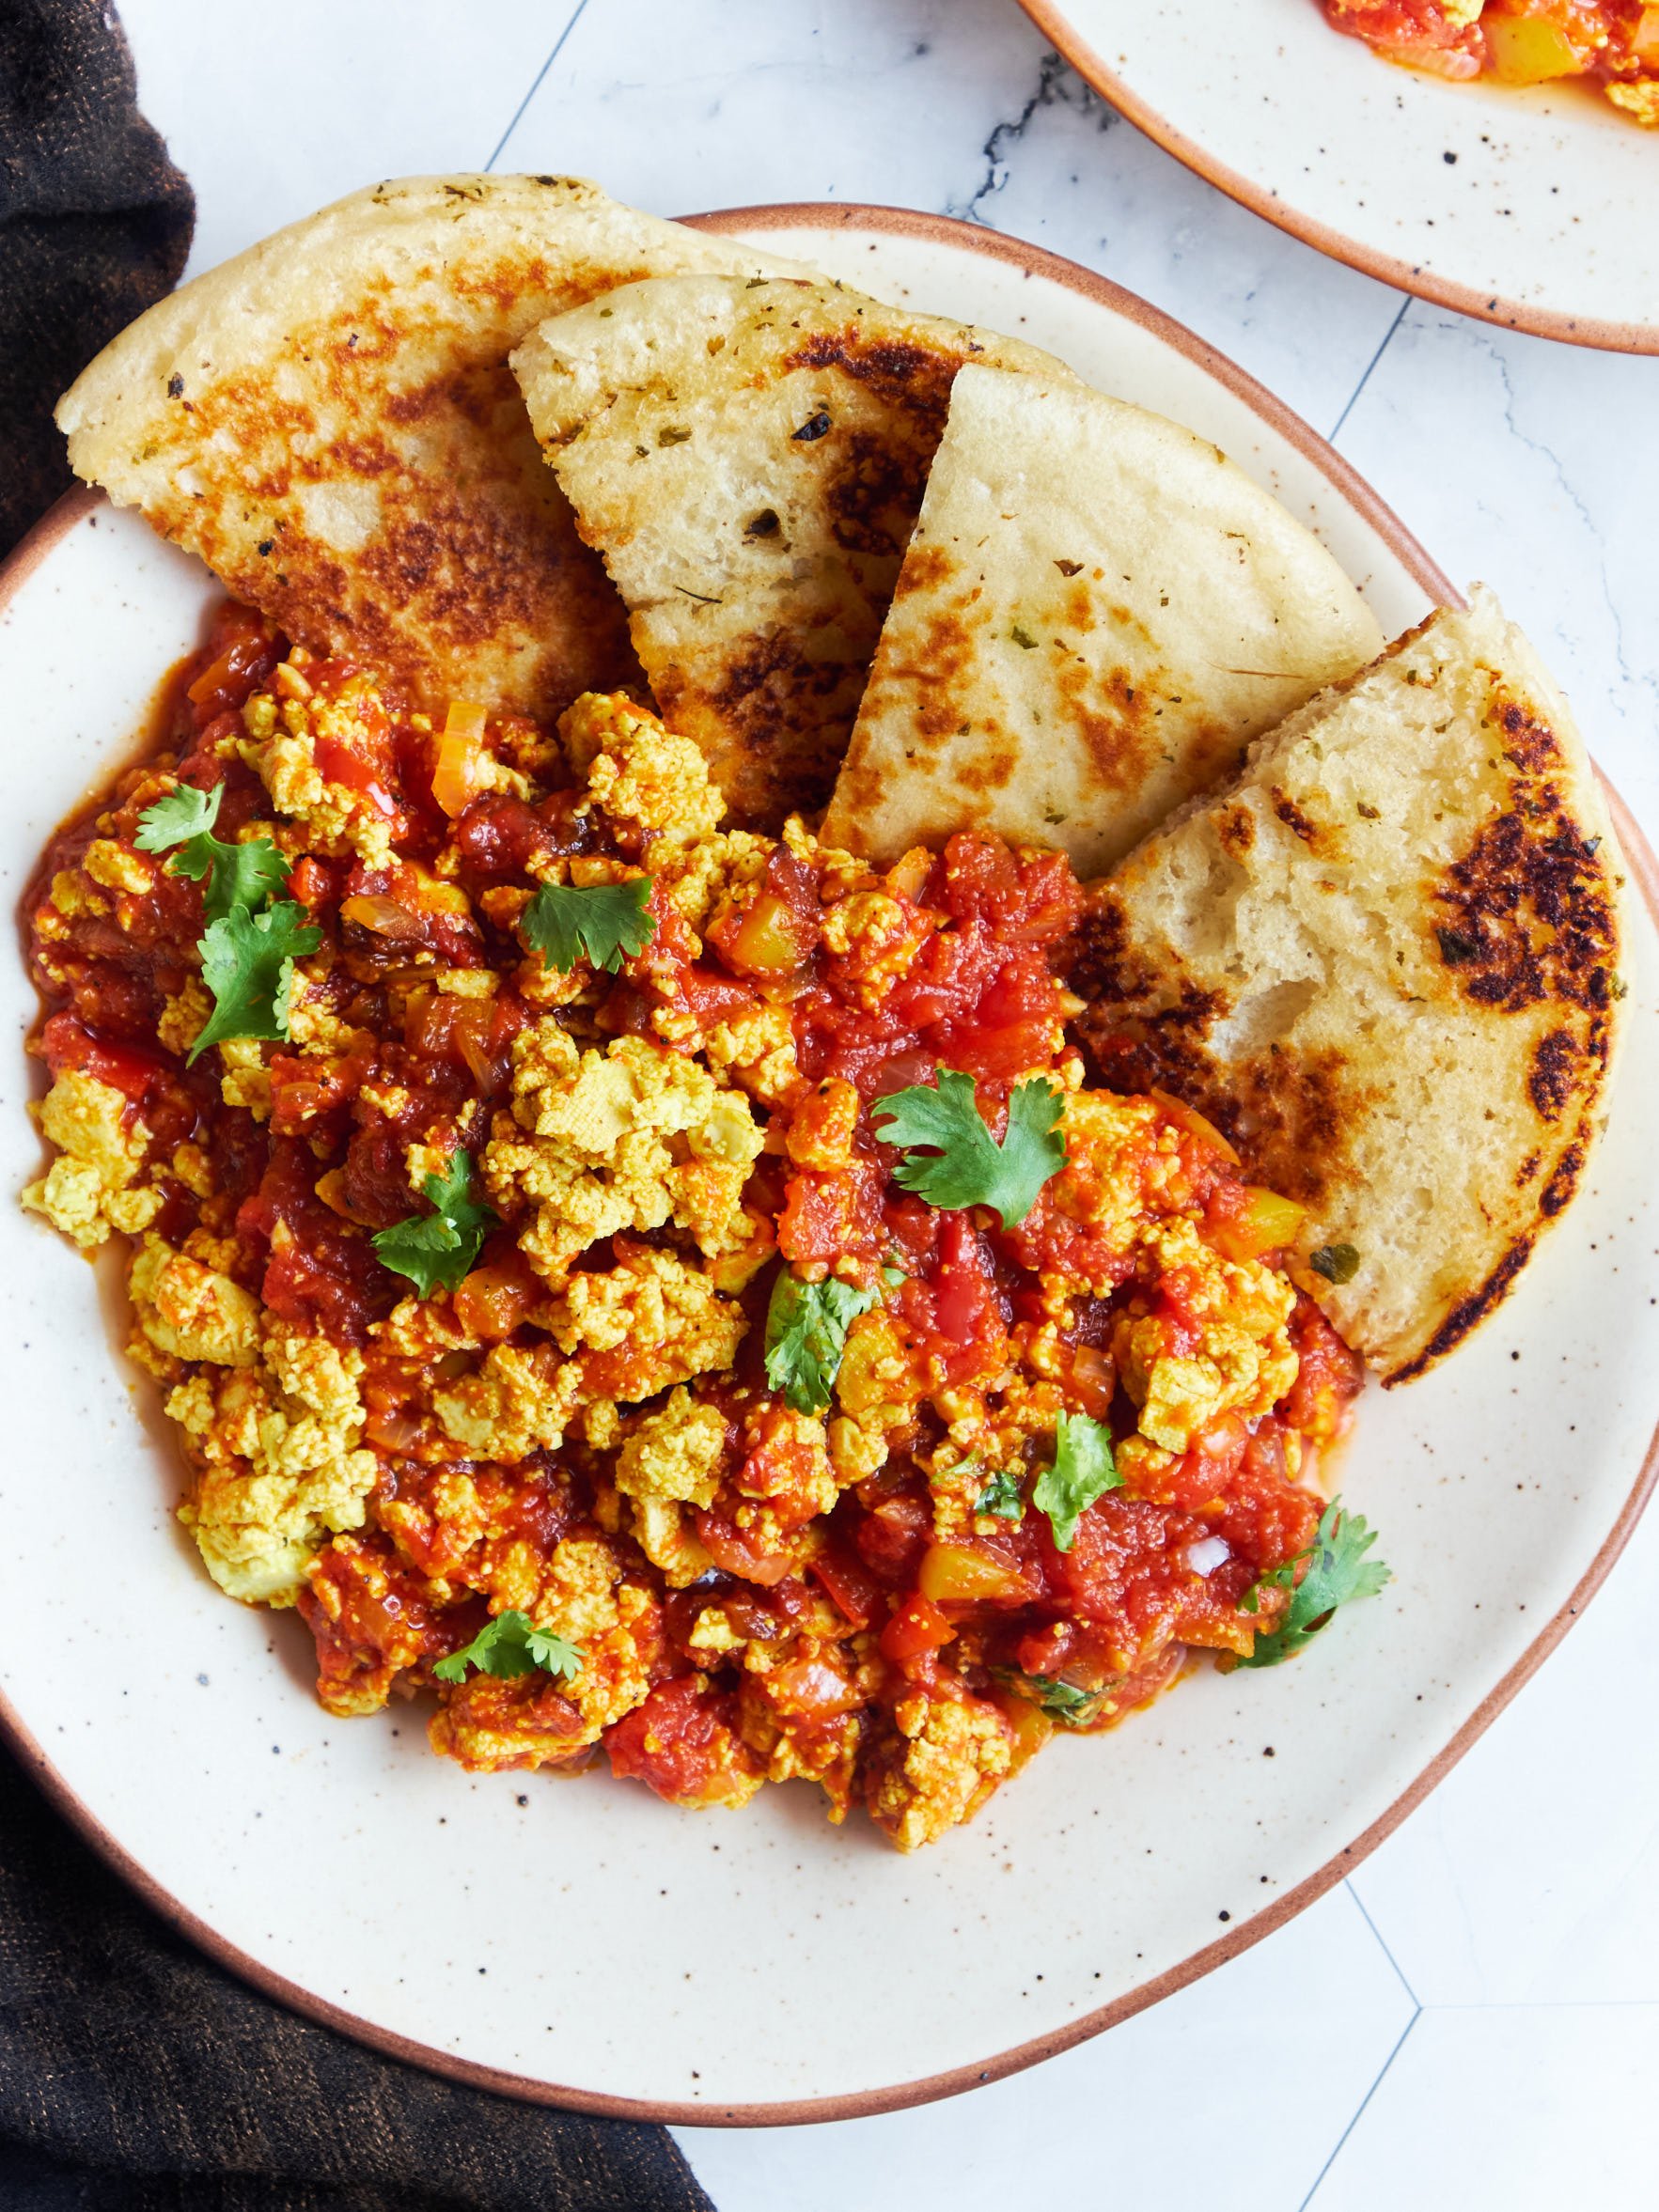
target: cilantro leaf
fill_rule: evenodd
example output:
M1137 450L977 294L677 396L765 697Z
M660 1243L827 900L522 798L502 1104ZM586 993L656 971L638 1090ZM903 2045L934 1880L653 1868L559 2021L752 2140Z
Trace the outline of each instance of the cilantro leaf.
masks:
M1017 1522L1024 1518L1025 1504L1020 1477L1011 1470L1002 1469L993 1474L978 1497L975 1506L976 1514L998 1517Z
M244 842L224 842L211 833L223 797L222 784L206 794L190 785L182 785L143 811L134 842L140 849L158 853L178 846L167 865L168 872L200 882L205 877L204 913L210 922L227 916L236 905L254 912L280 891L290 871L290 864L269 838L259 837Z
M444 1175L428 1174L422 1186L435 1211L430 1215L413 1217L375 1234L371 1241L383 1266L415 1281L421 1298L430 1298L438 1285L453 1289L475 1265L484 1241L500 1218L489 1207L471 1198L472 1161L465 1149L456 1149Z
M957 1208L983 1203L996 1209L1006 1229L1024 1220L1044 1184L1065 1164L1065 1141L1056 1132L1062 1108L1061 1093L1043 1078L1032 1078L1017 1085L1009 1098L1006 1135L999 1145L978 1113L971 1076L941 1067L937 1070L937 1087L912 1085L877 1101L871 1116L883 1140L906 1150L894 1175L899 1183L936 1207Z
M1307 1568L1276 1629L1257 1637L1250 1656L1238 1659L1239 1666L1259 1667L1276 1664L1305 1647L1325 1626L1338 1605L1378 1594L1392 1576L1382 1562L1364 1557L1378 1539L1362 1516L1345 1514L1336 1499L1325 1507L1314 1538L1306 1550L1252 1584L1240 1602L1244 1611L1259 1612L1261 1587L1289 1587L1298 1566L1307 1561Z
M321 941L321 930L308 925L305 910L292 900L276 900L256 915L241 905L211 922L200 941L203 980L215 999L215 1010L190 1049L191 1064L209 1047L229 1038L285 1040L289 1036L289 1003L294 958L316 951Z
M540 1629L521 1611L508 1610L489 1620L469 1645L434 1663L432 1672L439 1679L456 1684L464 1681L469 1666L498 1678L514 1678L540 1669L566 1680L576 1676L585 1661L585 1653L558 1635Z
M141 849L157 853L211 831L217 818L223 796L222 784L206 792L191 785L181 783L141 813L134 843Z
M584 954L597 969L618 973L624 958L639 954L656 931L656 919L648 911L652 880L648 875L626 882L580 888L543 884L536 891L520 922L527 944L542 955L544 966L568 974Z
M994 1675L1039 1708L1068 1726L1087 1725L1098 1717L1118 1682L1092 1690L1043 1675L1027 1675L1012 1668L993 1668Z
M786 1270L775 1280L769 1303L765 1338L765 1369L768 1381L796 1411L810 1415L827 1408L852 1321L877 1304L880 1294L873 1289L861 1290L832 1277L819 1283L805 1283Z
M1109 1489L1121 1486L1123 1478L1117 1470L1108 1429L1087 1415L1060 1413L1056 1423L1055 1461L1039 1478L1032 1491L1032 1503L1049 1518L1056 1548L1062 1552L1071 1550L1081 1513Z

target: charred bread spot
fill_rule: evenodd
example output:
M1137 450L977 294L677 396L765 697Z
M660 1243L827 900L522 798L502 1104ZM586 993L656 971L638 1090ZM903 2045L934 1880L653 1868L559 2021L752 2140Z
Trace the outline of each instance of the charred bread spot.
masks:
M1236 859L1242 859L1249 853L1255 842L1257 826L1254 810L1244 804L1236 802L1219 806L1215 816L1215 833L1224 850Z
M854 429L840 443L837 467L822 491L834 537L845 551L897 564L911 533L920 506L931 452L906 448L890 438Z
M1494 683L1489 702L1488 720L1501 733L1505 756L1525 773L1535 776L1560 763L1561 753L1554 732L1524 704Z
M960 766L957 778L964 788L978 796L985 796L1009 786L1021 766L1022 755L1020 748L1010 740L1005 740L982 747Z
M1451 1350L1500 1303L1529 1257L1535 1241L1535 1234L1529 1231L1515 1239L1479 1289L1461 1301L1450 1312L1425 1347L1411 1361L1384 1378L1384 1387L1392 1387L1415 1379Z
M1579 1132L1561 1156L1541 1195L1540 1202L1541 1210L1547 1219L1555 1219L1571 1201L1577 1188L1588 1154L1590 1131L1582 1124Z
M1052 964L1070 989L1087 1003L1078 1026L1121 1020L1123 1005L1144 999L1159 989L1159 979L1144 958L1133 958L1125 915L1119 896L1111 886L1103 883L1086 891L1083 912L1072 934L1055 948Z
M913 417L935 445L943 433L955 375L969 355L889 338L870 339L855 319L838 331L816 334L783 362L784 371L839 369L884 403Z
M717 687L707 691L678 667L659 669L654 686L664 716L701 739L712 717L714 726L704 740L715 777L722 784L733 827L775 827L790 811L817 809L826 803L838 762L824 756L823 731L851 721L857 700L856 681L842 662L813 661L798 638L785 632L754 637L726 663Z
M1548 1123L1558 1119L1570 1102L1576 1086L1579 1048L1565 1029L1556 1029L1540 1039L1534 1050L1527 1083L1528 1094L1541 1118Z
M1312 849L1319 839L1320 828L1287 793L1275 786L1271 794L1275 815L1302 841Z
M1459 990L1478 1004L1515 1011L1551 1000L1599 1016L1610 1004L1618 932L1611 890L1597 839L1588 837L1559 808L1540 799L1533 813L1520 793L1517 804L1482 826L1463 856L1447 868L1432 895L1448 915L1437 935Z
M1341 1162L1344 1138L1361 1105L1351 1062L1337 1049L1291 1054L1271 1047L1266 1054L1239 1070L1233 1084L1237 1101L1229 1133L1247 1163L1254 1161L1284 1195L1314 1207L1327 1200L1344 1178L1326 1172L1330 1162Z

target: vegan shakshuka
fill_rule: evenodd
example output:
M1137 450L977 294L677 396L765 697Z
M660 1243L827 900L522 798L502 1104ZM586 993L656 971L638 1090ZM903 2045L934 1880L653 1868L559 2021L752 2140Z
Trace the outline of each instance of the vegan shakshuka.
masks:
M554 728L457 701L443 720L409 710L369 667L310 657L235 602L172 683L149 752L55 837L29 904L52 1163L26 1199L85 1250L125 1239L134 1357L157 1379L190 1470L180 1515L230 1597L299 1611L316 1641L319 1697L340 1716L423 1696L433 1747L476 1771L598 1763L680 1805L742 1804L767 1781L811 1780L837 1821L856 1802L904 1849L963 1822L1056 1730L1103 1731L1169 1686L1199 1650L1245 1666L1281 1659L1381 1577L1366 1532L1313 1486L1316 1459L1348 1424L1362 1368L1287 1268L1300 1209L1244 1177L1219 1131L1171 1098L1091 1089L1067 1028L1079 1005L1056 977L1085 897L1064 857L966 831L879 872L789 823L779 837L727 830L701 754L625 693L584 695ZM1336 1247L1313 1264L1337 1280L1354 1255Z

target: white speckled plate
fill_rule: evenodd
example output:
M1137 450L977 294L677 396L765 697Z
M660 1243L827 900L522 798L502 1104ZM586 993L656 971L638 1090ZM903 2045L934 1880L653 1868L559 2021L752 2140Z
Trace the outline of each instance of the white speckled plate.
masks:
M680 1813L607 1778L470 1777L428 1753L419 1707L342 1724L312 1702L305 1628L221 1598L171 1517L180 1472L149 1394L119 1359L118 1292L10 1200L40 1158L22 1105L33 1083L21 1046L36 1009L18 961L0 963L0 1373L13 1427L0 1467L0 1719L60 1802L151 1901L227 1964L283 1999L399 2055L528 2097L674 2120L747 2123L843 2116L948 2093L1041 2058L1192 1979L1312 1900L1415 1803L1557 1639L1616 1554L1647 1494L1659 1386L1650 1338L1659 1283L1652 1152L1642 1107L1659 1087L1659 946L1643 910L1634 948L1631 1042L1610 1134L1578 1205L1497 1318L1444 1370L1401 1394L1368 1393L1345 1471L1346 1494L1379 1524L1396 1582L1338 1623L1307 1659L1267 1675L1201 1673L1115 1737L1056 1742L969 1828L918 1857L895 1856L862 1820L829 1829L811 1790L769 1790L743 1815ZM1394 632L1447 588L1418 547L1307 429L1187 335L1086 272L982 232L893 211L821 207L714 218L886 294L1028 335L1114 390L1164 410L1213 437L1323 532ZM56 821L121 758L160 673L196 639L211 584L135 521L81 494L56 509L0 583L0 690L12 746L0 857L16 893Z
M1379 279L1462 311L1546 336L1618 350L1659 353L1659 133L1641 129L1582 84L1510 88L1488 79L1461 85L1387 64L1359 41L1333 31L1315 0L1021 0L1032 18L1081 73L1138 126L1196 172L1283 228Z

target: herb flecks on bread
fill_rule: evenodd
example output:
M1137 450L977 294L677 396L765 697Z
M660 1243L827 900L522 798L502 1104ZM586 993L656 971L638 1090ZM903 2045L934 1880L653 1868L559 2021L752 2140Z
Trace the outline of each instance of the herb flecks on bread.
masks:
M1323 693L1255 745L1237 782L1185 807L1093 893L1072 967L1072 985L1091 1002L1080 1028L1109 1080L1178 1092L1226 1129L1256 1174L1309 1208L1297 1248L1309 1287L1345 1337L1393 1382L1419 1374L1460 1342L1508 1292L1537 1240L1576 1191L1602 1112L1619 1011L1620 860L1598 787L1563 697L1490 593L1477 586L1470 608L1437 612L1353 680Z

